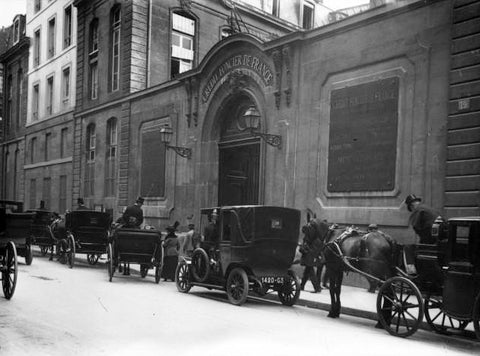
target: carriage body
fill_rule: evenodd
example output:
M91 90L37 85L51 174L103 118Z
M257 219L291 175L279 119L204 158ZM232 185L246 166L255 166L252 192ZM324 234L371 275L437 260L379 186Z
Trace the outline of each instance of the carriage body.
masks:
M444 284L442 293L443 301L443 309L446 314L459 320L472 320L478 324L478 320L480 317L480 216L475 217L457 218L449 219L447 225L448 238L447 243L447 249L444 269L445 273Z
M31 227L34 217L34 213L23 212L23 202L0 200L0 245L6 246L6 244L10 241L14 243L18 255L25 258L25 262L28 266L33 262L33 255L31 247L34 240L32 233Z
M50 249L53 255L53 250L56 243L56 239L52 230L52 224L55 219L55 214L51 211L40 209L35 210L28 210L27 212L34 214L33 220L31 226L31 233L33 237L33 245L39 246L43 255L45 255Z
M67 213L65 217L65 224L67 232L68 256L70 267L72 267L74 259L76 253L87 254L87 259L90 264L95 264L100 256L106 253L110 237L110 226L112 222L112 218L108 213L90 210L78 210Z
M119 227L114 232L112 241L107 248L107 263L109 278L110 282L117 267L121 264L139 264L142 278L146 277L148 270L154 267L155 271L155 282L159 284L162 265L162 260L163 252L161 246L161 233L153 229L144 229Z
M191 260L187 258L179 264L178 271L182 263L189 266L191 285L197 285L217 289L226 290L230 301L234 304L242 304L246 299L248 292L255 292L260 295L264 295L270 290L277 291L283 304L293 305L299 297L299 285L298 280L290 268L293 262L298 242L300 222L300 211L291 208L268 206L225 206L214 208L202 209L200 230L204 232L200 248L195 249ZM211 216L214 210L219 213L214 234L208 232L212 225ZM241 291L231 290L232 285L240 286ZM177 272L177 288L179 276Z

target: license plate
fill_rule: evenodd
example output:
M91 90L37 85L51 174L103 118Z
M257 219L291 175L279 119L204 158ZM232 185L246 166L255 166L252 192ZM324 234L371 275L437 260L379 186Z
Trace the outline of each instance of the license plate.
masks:
M264 284L284 284L284 277L267 276L263 276L262 278L261 276L261 282Z

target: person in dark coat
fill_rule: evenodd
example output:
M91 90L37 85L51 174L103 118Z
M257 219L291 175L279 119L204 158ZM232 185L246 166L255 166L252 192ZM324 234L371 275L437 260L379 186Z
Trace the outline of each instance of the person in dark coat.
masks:
M143 221L143 211L141 208L144 202L144 197L138 197L136 201L133 205L128 206L123 213L121 218L116 222L122 223L125 227L134 228L139 228Z
M77 212L79 210L91 210L85 205L84 200L83 198L78 198L77 201L77 210L76 208Z
M413 229L418 236L420 244L435 244L436 242L435 238L432 235L432 226L435 220L439 215L439 213L430 207L426 205L421 203L422 199L412 194L407 196L405 200L405 204L407 205L407 208L411 213L409 220L409 224Z
M175 272L178 261L179 250L180 248L179 242L176 233L179 223L177 220L173 225L166 227L167 233L163 243L164 253L163 267L161 277L166 281L169 279L174 282L175 278Z
M319 274L315 269L320 267L322 262L320 254L321 242L319 239L310 240L306 237L303 242L300 248L301 255L302 254L300 262L304 269L303 276L301 282L301 290L304 290L306 284L309 279L314 287L314 292L317 293L321 291L321 285L320 287L321 277L321 269Z

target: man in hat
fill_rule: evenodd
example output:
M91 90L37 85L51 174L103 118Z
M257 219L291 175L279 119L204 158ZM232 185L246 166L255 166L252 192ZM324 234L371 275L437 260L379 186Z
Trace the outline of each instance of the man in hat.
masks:
M412 194L407 196L405 200L405 204L407 208L411 213L409 220L409 225L411 225L416 234L419 238L420 244L433 244L437 242L432 236L431 232L433 224L435 220L439 215L436 211L422 203L422 199Z
M77 209L75 210L91 210L85 205L84 200L83 198L82 198L78 198L77 201Z
M143 211L141 208L144 202L144 197L138 197L136 201L133 205L128 206L123 213L122 217L118 220L123 223L125 227L130 227L139 228L143 221Z

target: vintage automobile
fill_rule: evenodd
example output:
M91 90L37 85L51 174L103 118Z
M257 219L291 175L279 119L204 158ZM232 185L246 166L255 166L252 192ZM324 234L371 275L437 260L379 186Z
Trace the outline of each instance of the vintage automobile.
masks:
M119 227L114 230L111 243L107 245L107 269L110 283L116 270L121 264L140 264L140 274L142 278L146 277L150 268L155 268L155 282L159 283L161 276L163 254L163 250L161 246L161 233L154 229L143 229L135 228Z
M65 223L67 234L65 243L60 244L67 247L61 248L66 251L68 263L71 269L74 264L76 254L86 254L88 263L92 265L96 264L101 255L106 253L109 242L110 234L110 229L112 218L109 213L91 210L78 210L69 212L65 216Z
M192 257L180 258L176 271L176 283L178 291L186 293L194 286L198 286L226 291L229 301L235 305L241 305L246 301L250 291L262 297L270 291L277 292L282 304L290 306L295 304L300 295L300 284L294 272L290 268L294 259L299 237L300 214L298 210L284 207L264 206L226 206L201 210L201 228L204 233L200 247L194 250Z
M432 235L437 237L437 243L430 245L421 244L416 246L415 263L418 275L413 278L405 274L399 269L400 274L405 277L395 277L385 282L380 289L377 301L377 309L380 321L388 332L396 336L404 336L399 333L399 324L406 324L406 336L414 332L413 325L421 321L421 317L413 323L409 310L417 304L408 300L408 291L398 288L398 281L407 277L416 285L424 301L424 310L426 321L435 332L445 334L462 333L471 322L476 335L480 341L480 216L451 218L447 221L438 218L432 228ZM385 299L392 299L391 290L395 291L391 308L394 314L394 319L391 324L386 322L381 313Z

